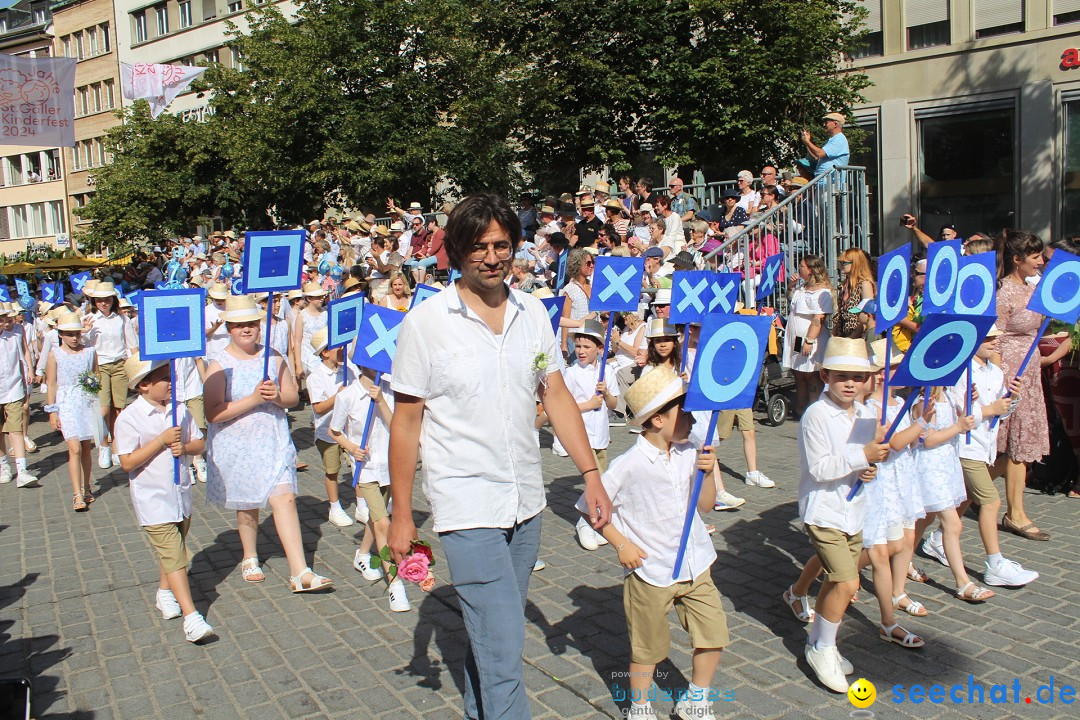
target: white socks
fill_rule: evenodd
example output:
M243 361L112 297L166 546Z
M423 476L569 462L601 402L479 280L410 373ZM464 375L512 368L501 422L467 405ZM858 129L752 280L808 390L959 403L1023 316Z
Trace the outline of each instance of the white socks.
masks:
M24 458L15 458L15 465L17 473L21 475L26 473L26 466L27 464L25 456Z
M987 555L987 563L990 568L996 570L998 566L1004 559L1002 554L1000 552L996 553Z
M344 511L339 501L335 501L330 503L330 511L336 510L341 512L345 512Z
M827 620L819 613L815 617L813 625L810 632L809 643L819 649L832 646L836 646L836 639L840 623L834 623Z

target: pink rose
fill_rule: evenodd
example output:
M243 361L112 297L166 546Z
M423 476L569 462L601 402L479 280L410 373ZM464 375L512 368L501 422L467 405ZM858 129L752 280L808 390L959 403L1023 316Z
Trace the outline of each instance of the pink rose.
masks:
M419 553L415 553L406 557L402 562L398 564L398 577L410 582L417 583L423 582L428 577L429 559L424 555Z
M420 587L422 591L426 592L430 592L433 588L435 584L435 576L431 574L427 574L429 575L420 583Z

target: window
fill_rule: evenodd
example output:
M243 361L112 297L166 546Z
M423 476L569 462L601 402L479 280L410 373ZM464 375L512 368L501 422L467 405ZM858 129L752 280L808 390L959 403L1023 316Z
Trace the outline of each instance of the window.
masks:
M243 8L242 0L230 0L227 7L228 9L228 13L235 13L240 12Z
M88 41L89 51L89 57L96 57L99 53L99 49L98 38L96 28L88 28L85 32Z
M192 24L191 0L186 0L178 4L179 16L179 27L182 29L190 27Z
M135 34L136 42L145 42L147 39L146 17L144 12L140 12L134 16Z
M73 49L72 37L69 35L62 37L62 43L64 51L64 55L67 57L74 57L72 53Z
M216 7L216 0L202 0L203 20L208 20L216 17L217 12Z
M1080 235L1080 98L1063 104L1064 118L1064 143L1063 194L1061 236Z
M232 68L243 71L242 56L239 50L234 47L231 51Z
M80 30L79 32L74 33L75 44L76 48L76 56L79 61L85 59L83 34Z
M89 97L88 88L84 86L77 89L78 101L76 106L76 110L79 115L87 115L89 112Z
M32 5L31 8L32 16L34 25L39 25L46 24L51 19L51 15L48 9L48 4L43 2Z
M201 57L205 64L210 65L218 62L218 52L215 48L214 50L210 50L203 53Z
M6 33L8 30L8 20L6 16L0 19L0 33Z
M916 113L919 149L919 219L932 235L943 224L955 224L964 236L979 231L993 233L1015 224L1016 194L1014 112L1009 108L925 116Z
M115 106L114 83L112 79L103 81L103 98L105 105L105 109L113 109Z
M877 117L856 118L855 122L858 128L866 134L858 147L853 147L850 160L851 165L864 166L866 170L865 177L869 211L868 219L871 242L871 250L876 256L888 251L889 248L885 247L886 238L882 237L880 230L881 204L879 191L880 185L879 159L880 155L880 147Z
M27 212L27 206L23 205L17 205L12 207L13 215L13 230L12 237L19 238L29 237L28 231Z
M863 39L864 45L852 53L852 57L859 58L884 55L882 21L882 0L858 0L858 4L868 11L863 21L863 26L867 33Z
M169 30L168 13L167 5L157 6L154 10L156 18L157 35L160 36L168 34Z
M45 203L32 203L29 205L30 231L34 237L43 236L49 233L46 219Z
M95 83L90 87L93 95L93 112L99 112L104 109L102 102L102 91L100 83Z
M974 10L976 38L982 38L1017 32L1024 32L1024 3L1013 0L977 0Z
M907 26L907 41L908 50L913 50L929 47L950 44L949 0L906 0L904 7Z
M111 45L110 24L107 22L98 26L101 37L101 49L103 53L107 53L111 51Z
M45 208L48 218L50 234L57 234L65 232L64 214L62 210L62 205L60 201L51 201L45 203Z
M72 150L72 170L79 170L83 169L81 151L82 141L77 141L74 148Z

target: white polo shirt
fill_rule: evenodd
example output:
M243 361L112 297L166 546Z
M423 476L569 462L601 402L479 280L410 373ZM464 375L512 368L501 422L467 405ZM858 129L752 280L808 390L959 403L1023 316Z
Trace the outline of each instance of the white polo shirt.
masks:
M972 360L973 371L972 376L973 384L978 393L978 400L972 402L972 412L977 426L971 431L971 442L967 442L965 433L959 436L958 450L961 458L993 464L997 456L997 438L1000 427L1000 422L991 430L992 418L984 418L980 408L1005 396L1006 390L1003 371L991 362L983 362L976 358ZM963 414L967 391L967 370L956 384L947 391L954 407L958 409L957 415Z
M0 405L21 400L25 395L23 382L24 374L22 367L24 339L21 329L14 328L0 333Z
M178 403L202 396L203 392L203 381L194 358L188 357L175 359L176 387L176 397Z
M215 331L208 336L207 340L205 356L207 360L212 360L228 346L230 340L225 323L222 323ZM223 310L218 308L212 300L206 307L205 316L205 329L209 330L212 326L219 318Z
M314 428L316 440L332 443L335 442L329 433L332 411L320 415L314 411L314 404L327 400L334 396L342 386L342 371L340 367L332 370L324 363L320 361L312 364L311 370L306 379L309 398L312 405L312 423ZM348 374L350 386L355 380L355 374L349 369Z
M148 462L129 474L129 489L132 502L139 524L143 526L179 522L192 514L190 456L180 457L180 485L174 483L174 465L172 452L163 449ZM171 404L157 409L141 395L120 413L115 422L114 433L118 455L127 455L146 445L158 445L157 436L172 425ZM203 437L184 405L177 405L178 419L183 443Z
M614 461L601 479L612 503L611 522L617 530L647 554L641 568L631 571L624 569L624 577L632 572L651 585L665 587L681 582L691 581L709 568L717 556L707 530L698 512L694 513L683 563L675 580L672 576L693 482L696 475L697 449L689 443L673 444L666 454L643 437L639 436L634 445ZM584 494L574 507L583 512L587 511Z
M576 361L563 370L564 382L577 403L583 403L596 396L596 385L599 380L599 363L586 366ZM588 435L591 447L597 450L606 448L610 443L610 432L607 406L602 404L600 408L582 412L583 421ZM614 381L613 375L609 373L605 376L608 392L615 397L619 395L618 383Z
M862 472L870 467L862 447L874 440L878 421L875 411L856 401L852 414L838 406L827 393L823 392L820 399L807 408L800 423L798 439L801 474L799 488L799 509L803 523L820 527L835 528L851 536L860 532L864 524L866 492L860 492L850 503L846 498L851 488Z
M431 504L435 532L477 528L509 528L534 516L546 506L539 449L533 436L537 389L544 376L562 371L562 358L545 309L540 300L516 290L509 290L501 335L497 335L464 303L454 283L409 312L401 326L393 369L393 391L425 400L420 447L423 464L423 488ZM547 360L546 372L533 370L534 362L541 353Z
M361 445L371 400L361 380L353 382L337 396L329 421L329 427L335 431L342 433L354 444ZM382 487L390 484L388 455L389 439L389 427L376 409L373 415L372 429L368 439L368 447L370 454L361 471L359 483L377 483ZM394 400L389 383L384 376L380 383L380 388L392 412L394 407Z
M138 348L138 341L127 318L115 312L107 316L96 313L92 315L93 319L91 329L84 334L84 344L94 346L100 364L106 364L124 360L129 356L129 349Z

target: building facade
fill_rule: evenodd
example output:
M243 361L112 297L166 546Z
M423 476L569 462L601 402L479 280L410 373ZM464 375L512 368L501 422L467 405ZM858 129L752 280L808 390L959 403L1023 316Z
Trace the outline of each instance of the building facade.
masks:
M935 236L942 225L954 224L962 236L1014 226L1033 231L1045 240L1080 231L1080 0L860 0L868 12L869 42L849 66L867 74L874 84L863 92L867 102L853 109L857 123L868 132L865 151L857 159L869 167L879 219L873 248L890 249L911 238L899 225L899 217L909 211L917 216L921 228Z

